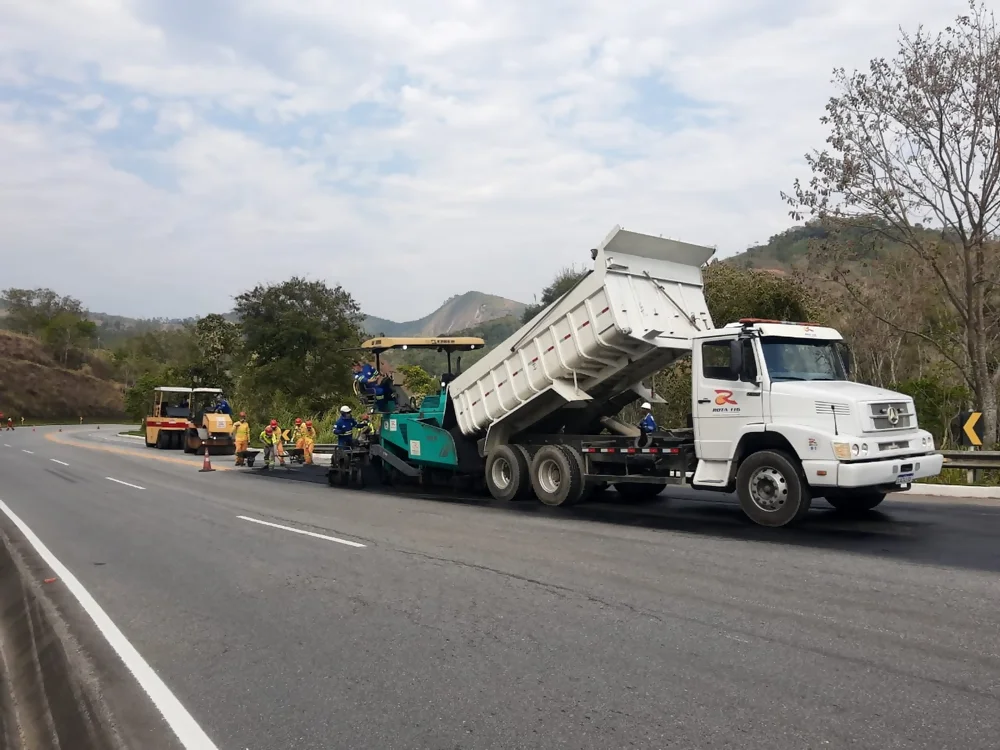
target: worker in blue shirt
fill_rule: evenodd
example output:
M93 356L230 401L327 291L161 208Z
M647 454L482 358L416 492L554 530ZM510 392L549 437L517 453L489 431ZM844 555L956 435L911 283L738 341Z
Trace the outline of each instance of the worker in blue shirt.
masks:
M218 402L216 406L217 413L232 415L232 410L230 405L224 395L221 395Z
M340 408L341 415L335 424L333 432L338 438L338 445L345 447L350 447L353 443L353 431L357 426L357 422L353 417L349 406L345 405Z
M652 408L650 402L644 402L641 407L645 414L639 424L639 429L644 433L651 433L657 431L657 425L652 414Z

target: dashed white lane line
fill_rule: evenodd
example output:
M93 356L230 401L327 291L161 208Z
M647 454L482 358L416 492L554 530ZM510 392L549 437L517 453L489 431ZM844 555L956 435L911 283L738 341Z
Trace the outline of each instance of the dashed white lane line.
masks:
M20 530L55 574L75 597L154 703L186 750L219 750L216 746L174 695L75 576L56 558L33 532L1 499L0 508Z
M22 449L22 453L23 452L27 454L33 454L33 451L28 450L26 449Z
M10 448L13 447L9 444L4 444L4 447Z
M60 460L52 458L50 458L50 461L54 462L63 466L69 466L69 464Z
M326 540L358 548L363 548L367 545L339 538L273 523L244 516L238 516L239 519L296 533Z
M137 489L141 490L145 490L146 488L110 477L106 477L107 480L126 486Z

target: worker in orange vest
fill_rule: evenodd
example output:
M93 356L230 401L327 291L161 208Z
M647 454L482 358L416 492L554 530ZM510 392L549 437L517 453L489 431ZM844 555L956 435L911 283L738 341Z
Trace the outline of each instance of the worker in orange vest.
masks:
M273 441L274 453L278 458L280 466L285 466L285 452L282 431L276 419L272 419L270 424L273 434Z
M235 424L234 436L236 445L236 457L235 464L238 466L244 466L244 452L249 448L250 433L250 429L245 412L241 412L239 418Z
M306 420L304 428L304 434L303 443L305 464L310 465L313 463L313 451L317 435L316 431L311 420Z
M304 452L305 432L302 418L295 418L295 426L293 432L293 437L296 449L302 449Z

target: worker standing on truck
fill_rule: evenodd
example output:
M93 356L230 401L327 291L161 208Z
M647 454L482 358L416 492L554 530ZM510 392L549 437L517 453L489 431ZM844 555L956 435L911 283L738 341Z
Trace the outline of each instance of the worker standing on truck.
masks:
M307 465L313 464L313 451L317 435L316 431L311 420L306 420L304 427L304 460Z
M645 414L639 424L639 429L643 434L654 432L657 430L657 425L652 414L652 408L650 402L644 402L641 407Z
M236 447L236 458L235 462L237 466L244 466L244 455L249 446L250 432L250 427L245 412L241 412L234 426L234 436Z
M357 422L353 417L349 406L345 405L340 408L341 415L335 424L334 429L334 433L338 438L338 445L345 447L351 447L353 443L352 432L357 426Z
M220 394L219 400L216 406L216 413L220 413L232 416L232 410L230 405L228 401L225 396Z
M268 425L260 435L260 439L264 447L264 466L265 470L270 469L274 459L276 445L275 444L275 434L272 426Z

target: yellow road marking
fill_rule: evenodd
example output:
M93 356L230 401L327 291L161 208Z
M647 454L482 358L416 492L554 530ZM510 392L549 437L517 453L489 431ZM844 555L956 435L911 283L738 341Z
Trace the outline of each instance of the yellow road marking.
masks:
M93 445L59 438L57 433L49 433L44 436L49 441L68 446L87 449L123 455L193 467L198 466L195 462L172 456L157 455L152 453L145 453L109 446ZM212 466L217 471L233 471L236 467Z

